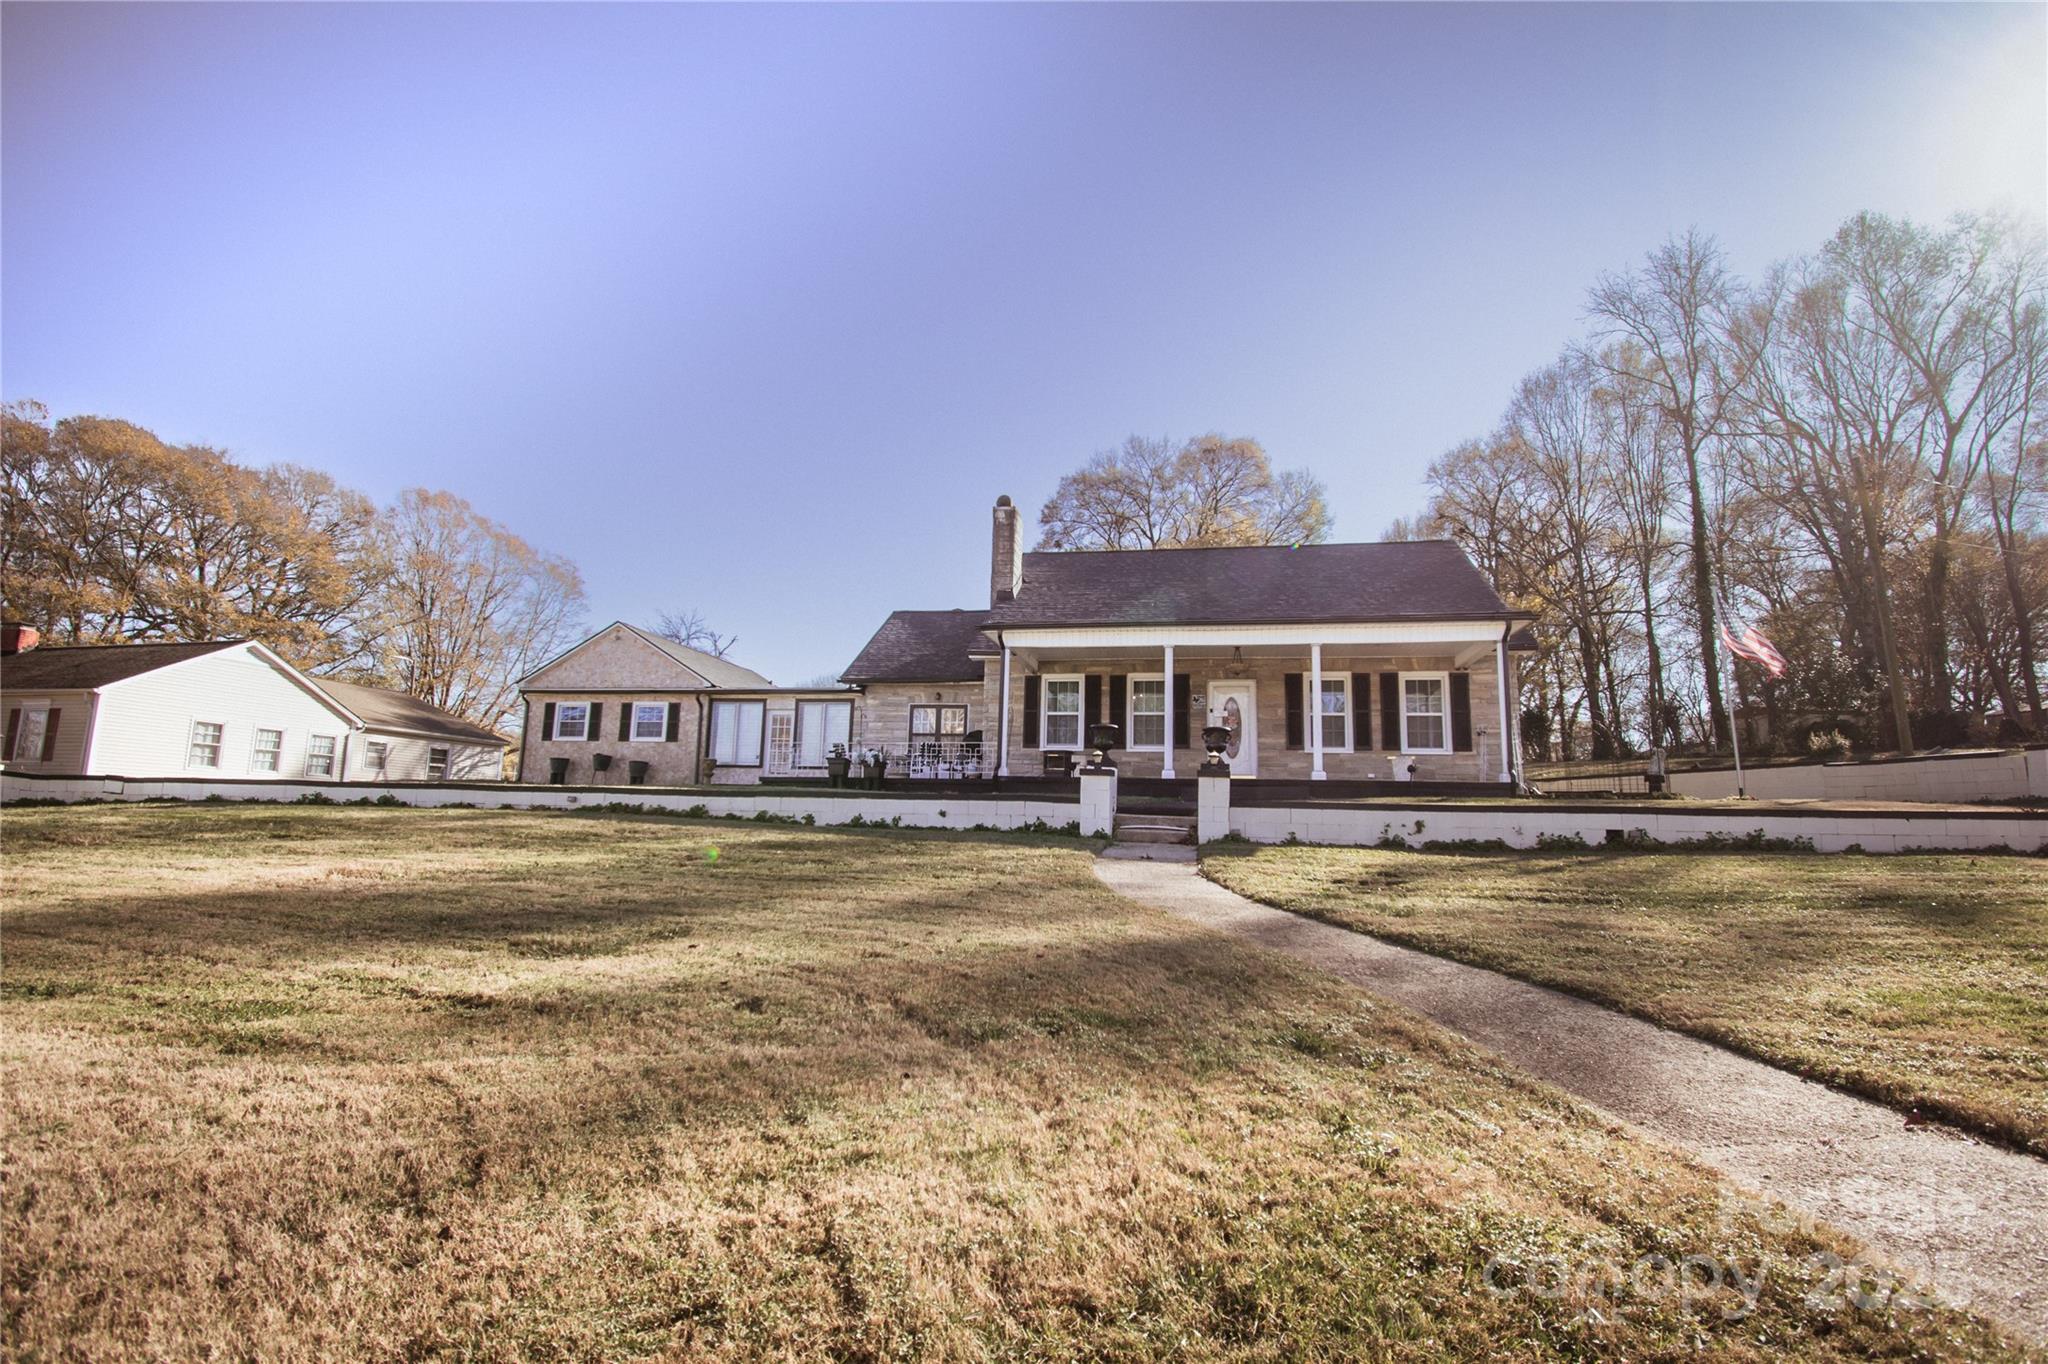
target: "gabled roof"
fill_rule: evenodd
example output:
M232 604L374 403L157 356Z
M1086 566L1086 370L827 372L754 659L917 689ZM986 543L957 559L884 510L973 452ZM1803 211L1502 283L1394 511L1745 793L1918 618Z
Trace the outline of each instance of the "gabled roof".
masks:
M914 610L893 612L842 674L841 681L857 684L888 681L923 682L981 681L984 665L971 654L994 647L980 629L989 612L978 610Z
M13 691L93 689L245 643L242 639L191 643L144 643L39 647L0 659L0 689Z
M981 614L989 628L1215 624L1301 624L1524 617L1529 613L1510 610L1458 546L1446 540L1401 542L1195 549L1035 552L1024 554L1022 585L1015 598Z
M693 672L713 688L761 689L773 687L772 681L759 673L705 651L680 644L623 621L615 621L602 627L533 669L517 680L521 688L613 630L626 630L642 642Z
M421 700L394 691L317 676L311 680L375 730L396 730L476 744L501 745L507 742L502 736Z

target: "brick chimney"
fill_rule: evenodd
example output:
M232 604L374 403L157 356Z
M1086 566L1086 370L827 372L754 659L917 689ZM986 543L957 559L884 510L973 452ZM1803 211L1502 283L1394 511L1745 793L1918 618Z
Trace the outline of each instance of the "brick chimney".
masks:
M0 623L0 656L9 656L34 649L40 641L39 631L33 627L12 621Z
M1018 512L1009 495L1001 495L996 501L993 513L990 607L1013 600L1022 583L1022 549L1019 537Z

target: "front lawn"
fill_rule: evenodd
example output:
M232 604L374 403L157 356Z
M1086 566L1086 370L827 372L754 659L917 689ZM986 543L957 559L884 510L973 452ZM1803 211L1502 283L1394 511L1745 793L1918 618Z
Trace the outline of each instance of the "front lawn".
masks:
M19 1359L868 1359L2017 1358L2019 1351L1973 1319L1938 1308L1854 1307L1821 1256L1854 1254L1842 1239L1733 1199L1713 1177L1410 1017L1315 972L1114 897L1073 840L811 830L628 816L352 808L112 807L7 812L0 1060L5 1060L0 1299L8 1354Z
M1902 1107L1916 1108L2048 1155L2048 860L2007 856L1605 852L1423 852L1295 847L1209 855L1203 868L1213 879L1247 896L1399 942L1564 989Z

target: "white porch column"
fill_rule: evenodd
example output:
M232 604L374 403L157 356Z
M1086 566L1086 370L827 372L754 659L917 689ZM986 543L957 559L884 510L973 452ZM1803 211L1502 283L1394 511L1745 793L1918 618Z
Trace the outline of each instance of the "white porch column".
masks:
M1324 764L1322 713L1321 709L1322 657L1320 643L1313 643L1311 647L1311 670L1308 697L1304 708L1307 722L1310 727L1309 746L1312 759L1311 780L1327 780Z
M1174 763L1174 702L1175 696L1174 673L1174 646L1170 643L1163 645L1164 669L1164 758L1161 776L1165 779L1175 779Z
M1005 643L1002 654L1001 689L999 706L998 761L996 776L1006 778L1009 774L1007 763L1010 724L1010 701L1012 678L1011 648Z
M1501 765L1500 780L1505 783L1512 781L1511 743L1515 741L1510 727L1511 715L1509 700L1509 663L1505 637L1497 643L1497 683L1499 700Z

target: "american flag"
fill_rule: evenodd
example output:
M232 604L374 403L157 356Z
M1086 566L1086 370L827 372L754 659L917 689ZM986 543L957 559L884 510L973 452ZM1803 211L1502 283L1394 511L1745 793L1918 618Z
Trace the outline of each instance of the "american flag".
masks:
M1739 623L1739 632L1724 618L1720 630L1722 641L1732 655L1752 662L1765 669L1772 678L1782 678L1789 669L1785 658L1753 624Z

